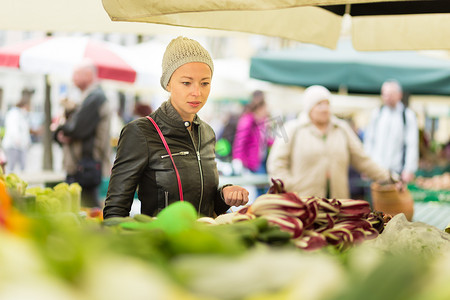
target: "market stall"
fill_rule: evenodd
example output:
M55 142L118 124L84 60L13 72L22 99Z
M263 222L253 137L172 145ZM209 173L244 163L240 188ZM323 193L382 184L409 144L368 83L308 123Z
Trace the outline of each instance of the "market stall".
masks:
M0 298L5 299L149 299L292 299L325 300L390 299L441 300L450 298L448 283L450 276L450 234L433 226L418 222L408 222L402 213L393 217L371 211L365 201L337 199L301 198L283 189L281 182L274 181L269 193L258 198L256 202L232 214L221 215L216 218L200 218L188 202L177 202L163 210L155 218L139 214L132 217L121 217L102 220L100 215L79 207L80 187L76 184L68 185L63 183L53 188L27 187L27 183L10 173L0 179L0 279Z

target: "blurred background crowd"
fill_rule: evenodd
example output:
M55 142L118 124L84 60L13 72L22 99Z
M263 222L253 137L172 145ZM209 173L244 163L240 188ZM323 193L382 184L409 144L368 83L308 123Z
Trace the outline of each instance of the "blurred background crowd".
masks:
M283 83L283 80L259 80L250 70L256 66L258 56L285 51L310 51L310 45L280 38L235 33L227 35L194 35L189 36L198 40L212 53L215 64L215 70L211 94L207 104L199 115L215 129L217 141L216 153L219 171L222 176L237 176L248 174L266 174L266 160L275 137L287 139L284 127L285 122L296 118L306 108L302 99L303 93L308 84L303 85ZM61 148L51 139L45 138L49 122L53 126L68 116L80 101L80 92L74 85L68 72L48 71L33 72L0 65L0 122L2 141L0 160L6 172L35 173L42 171L63 172ZM156 109L169 95L159 87L160 63L167 42L175 36L168 34L153 35L81 33L26 31L0 31L0 47L11 47L22 42L61 38L82 38L123 48L121 54L127 52L129 56L121 59L135 64L137 74L135 81L103 79L101 83L113 112L111 120L111 162L114 158L114 151L122 126L139 117L147 115ZM416 175L427 173L442 173L449 170L450 140L450 96L442 92L411 93L408 89L409 83L397 78L404 87L402 103L413 111L416 118L420 135L418 140L419 164ZM325 85L332 93L329 100L331 113L347 121L363 143L371 114L382 105L381 94L381 83L389 78L380 78L379 86L366 91L350 89L345 83ZM16 112L13 123L22 126L12 135L23 138L15 153L6 150L5 134L8 130L8 115ZM419 53L423 57L441 60L448 64L449 54L445 51L430 51ZM352 197L363 197L357 186L352 186ZM295 69L300 76L309 76L311 69ZM49 55L60 55L51 51Z

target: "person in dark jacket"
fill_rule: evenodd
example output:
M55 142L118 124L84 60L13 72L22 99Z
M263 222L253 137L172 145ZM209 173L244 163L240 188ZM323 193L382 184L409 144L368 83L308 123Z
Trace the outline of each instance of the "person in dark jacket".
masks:
M56 129L55 134L55 138L63 147L63 163L66 173L66 182L70 184L76 182L80 183L75 174L78 168L78 162L84 157L89 156L101 162L102 174L105 177L109 176L111 168L110 156L111 152L110 141L110 130L111 110L105 94L98 81L97 68L91 60L85 59L75 67L72 80L74 84L82 93L82 103L76 107L65 122ZM81 199L81 207L102 208L98 194L99 183L96 185L82 186Z
M156 123L166 141L173 158L173 163L154 124L145 116L129 123L123 128L119 138L116 155L103 211L104 218L129 216L136 189L141 203L141 213L154 216L165 207L181 199L192 203L200 216L212 217L226 212L230 206L245 205L248 201L248 191L240 186L227 185L218 188L219 178L215 158L215 134L211 127L197 116L198 111L205 105L209 95L213 71L213 63L209 54L197 41L183 37L178 37L170 42L163 56L161 86L170 93L170 99L149 115ZM181 190L179 186L178 173L180 178Z

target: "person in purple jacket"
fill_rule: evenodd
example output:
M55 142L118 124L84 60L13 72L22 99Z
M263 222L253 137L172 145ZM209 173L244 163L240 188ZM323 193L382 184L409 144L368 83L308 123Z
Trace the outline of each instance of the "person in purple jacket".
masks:
M234 165L242 163L242 166L254 173L266 173L266 161L268 149L273 143L273 138L269 133L268 111L263 91L257 90L252 93L252 98L245 108L245 109L239 120L236 131L232 151L233 161Z

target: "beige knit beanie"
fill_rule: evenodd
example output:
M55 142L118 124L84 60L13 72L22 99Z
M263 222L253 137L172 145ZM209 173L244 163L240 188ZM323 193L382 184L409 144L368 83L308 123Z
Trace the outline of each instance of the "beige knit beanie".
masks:
M309 114L313 107L318 103L323 100L330 100L331 94L328 89L323 86L317 85L313 85L304 90L303 98L303 111Z
M197 41L184 37L179 36L171 41L168 45L165 51L162 62L162 75L160 81L162 87L167 91L167 85L172 75L176 69L183 65L187 63L194 62L201 62L206 64L210 67L212 76L214 67L213 62L209 54Z

